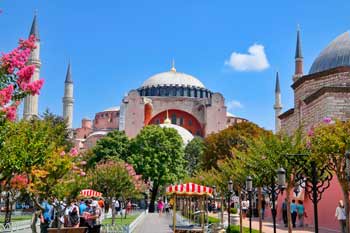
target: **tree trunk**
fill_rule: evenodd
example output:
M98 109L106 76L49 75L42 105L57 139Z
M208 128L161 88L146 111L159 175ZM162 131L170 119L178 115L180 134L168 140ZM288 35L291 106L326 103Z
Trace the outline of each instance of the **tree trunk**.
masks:
M10 193L11 192L7 191L6 199L5 210L6 211L5 215L5 219L4 224L5 226L10 223L11 223L11 222L12 206L10 202Z
M290 208L290 195L292 187L288 184L286 191L287 207L287 213L288 229L288 233L291 233L292 231L292 222ZM293 182L294 184L294 181Z
M112 225L116 224L115 223L115 211L116 211L114 206L113 205L111 199L109 202L108 200L108 205L109 203L108 208L110 206L112 213ZM119 200L114 200L117 201Z
M258 208L259 224L259 232L262 233L262 217L261 213L262 197L262 188L260 187L258 187Z
M37 220L41 213L40 209L39 211L34 211L31 222L31 225L32 233L37 233L37 232L36 226Z
M149 206L149 211L150 213L154 213L155 211L155 203L156 197L158 193L158 190L159 186L155 184L153 184L153 186L151 196L151 200Z
M240 194L240 190L239 193L239 211L240 215L239 213L240 223L240 233L244 232L243 231L243 224L242 226L243 222L242 209L242 195Z

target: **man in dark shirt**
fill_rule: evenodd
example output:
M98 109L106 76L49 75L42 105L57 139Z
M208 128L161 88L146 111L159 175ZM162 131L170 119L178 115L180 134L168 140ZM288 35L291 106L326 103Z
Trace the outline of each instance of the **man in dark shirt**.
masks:
M264 216L266 204L266 203L264 196L261 202L261 214L262 220L264 220Z

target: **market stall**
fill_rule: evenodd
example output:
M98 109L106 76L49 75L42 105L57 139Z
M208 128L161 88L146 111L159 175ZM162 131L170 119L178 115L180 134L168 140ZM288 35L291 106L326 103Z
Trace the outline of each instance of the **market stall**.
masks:
M171 185L166 188L166 194L172 196L171 200L173 211L173 221L172 228L174 233L191 232L204 232L205 226L205 217L207 213L207 198L212 196L213 189L209 187L192 183L187 183L185 184ZM177 208L181 210L181 215L178 216L185 219L184 223L177 224ZM200 224L199 226L195 224L196 216L198 217L197 219Z

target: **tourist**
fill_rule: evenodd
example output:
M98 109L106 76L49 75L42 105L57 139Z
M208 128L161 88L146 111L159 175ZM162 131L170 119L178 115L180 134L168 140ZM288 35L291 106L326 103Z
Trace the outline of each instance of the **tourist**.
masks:
M132 204L130 200L127 202L126 210L126 214L130 214L132 209Z
M299 226L302 227L304 226L304 222L305 210L303 203L303 201L299 200L297 206L297 211L299 222Z
M295 204L295 200L293 199L291 204L290 206L290 210L292 219L292 223L293 227L296 227L297 211L297 205Z
M162 200L160 198L158 201L157 208L159 212L159 216L162 216L163 208L164 208L164 204Z
M88 232L91 233L100 233L101 223L102 219L101 218L102 211L100 207L99 206L97 201L89 201L88 205L87 212L84 213L84 216L88 225Z
M115 211L117 215L121 212L121 202L117 199L116 201L115 199L114 205Z
M345 233L346 231L346 214L343 202L344 201L340 200L337 207L336 208L335 216L338 221L339 221L341 233Z
M243 218L245 218L247 214L247 211L249 204L247 200L242 200L241 204L242 206L242 214Z
M48 231L48 229L52 220L52 215L53 207L46 201L48 200L44 200L41 205L43 208L42 214L40 216L40 225L41 233L47 233Z
M282 204L282 209L283 221L286 228L288 224L287 208L287 202L288 204L286 197L284 201Z
M67 209L66 207L64 222L64 226L67 227L71 227L75 228L79 227L80 221L79 207L77 206L75 201L72 201L69 207Z
M261 216L262 220L264 220L264 216L266 204L266 202L264 196L261 201Z
M79 212L81 215L84 211L85 213L85 211L87 207L87 205L86 205L84 200L82 199L79 205Z

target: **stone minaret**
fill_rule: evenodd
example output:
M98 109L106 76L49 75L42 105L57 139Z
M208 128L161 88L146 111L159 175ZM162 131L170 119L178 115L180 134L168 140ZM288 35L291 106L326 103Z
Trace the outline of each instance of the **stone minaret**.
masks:
M35 14L31 28L29 36L34 35L36 38L36 48L32 51L27 64L30 65L35 65L35 70L33 75L31 81L34 81L39 80L40 70L41 65L40 56L40 40L37 21L37 15ZM33 117L37 117L38 115L38 95L29 95L24 99L23 114L23 118L28 120L29 119Z
M64 88L63 107L63 118L67 120L67 128L70 130L72 130L73 126L73 105L74 101L73 96L73 82L71 74L71 67L70 63L69 63L66 76Z
M275 114L275 131L276 133L280 131L281 127L281 122L278 116L280 115L282 110L281 97L280 89L279 76L278 71L276 74L275 95L275 102L274 106Z
M297 33L296 51L295 56L295 72L293 78L294 83L296 80L302 76L303 76L303 59L301 46L300 31L299 27L298 26Z

